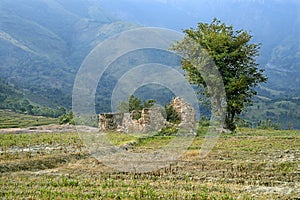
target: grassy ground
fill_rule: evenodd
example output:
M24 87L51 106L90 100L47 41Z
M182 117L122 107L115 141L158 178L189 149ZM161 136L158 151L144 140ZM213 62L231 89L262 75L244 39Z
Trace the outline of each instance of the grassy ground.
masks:
M58 124L58 119L54 118L49 118L40 116L36 116L21 114L5 110L0 109L0 129L5 128L22 128L27 127L44 125L53 124Z
M246 199L300 199L300 131L283 131L244 129L233 135L226 134L220 137L216 145L207 157L199 160L199 149L205 137L196 137L193 143L185 154L175 163L157 171L145 173L123 173L108 167L94 158L89 156L82 142L76 133L15 134L0 134L0 198L5 199ZM108 137L112 143L121 146L129 142L133 144L131 151L138 152L153 150L170 142L174 138L158 136L145 139L138 139L130 135L108 133Z

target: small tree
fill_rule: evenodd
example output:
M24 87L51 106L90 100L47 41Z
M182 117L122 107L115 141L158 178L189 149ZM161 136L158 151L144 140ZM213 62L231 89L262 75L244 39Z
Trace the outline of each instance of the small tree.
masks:
M72 111L70 111L70 112L63 115L59 118L59 124L70 124L75 125L74 115Z
M199 23L197 29L190 29L184 30L185 36L183 40L174 44L171 48L173 50L180 54L185 56L182 60L182 68L185 70L190 82L197 85L202 89L207 89L207 85L204 80L198 68L195 67L191 62L191 56L195 56L199 52L199 47L208 54L210 58L214 63L223 79L226 95L227 106L225 116L225 128L232 130L236 128L234 123L235 117L242 112L246 104L252 103L251 97L257 93L254 89L260 82L264 82L268 79L263 74L263 70L259 69L256 60L260 46L260 44L251 44L250 41L252 37L250 34L242 30L235 31L232 26L228 26L216 19L214 19L211 24L203 23ZM210 93L206 93L206 97L209 97Z
M133 112L133 119L138 119L141 117L141 113L142 109L146 108L150 108L154 105L156 101L151 99L152 100L148 100L142 103L142 100L138 98L133 95L132 94L129 98L128 103L123 101L118 105L118 110L121 112Z
M139 111L137 110L142 110L143 108L143 107L141 99L137 98L133 95L132 94L129 98L129 112L136 110Z
M178 115L178 114L172 105L168 105L168 107L166 104L165 109L166 115L166 119L167 121L172 123L174 124L178 124L180 123L180 119Z

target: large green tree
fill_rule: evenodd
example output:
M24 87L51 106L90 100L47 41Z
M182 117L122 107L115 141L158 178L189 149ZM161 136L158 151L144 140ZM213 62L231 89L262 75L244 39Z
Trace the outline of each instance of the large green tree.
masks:
M183 56L182 63L182 67L186 72L187 77L192 84L196 84L206 97L210 98L213 92L207 92L207 90L214 90L208 87L208 81L214 82L213 78L204 78L202 72L206 73L206 76L208 77L207 73L213 72L210 65L206 64L213 62L222 79L226 94L225 96L227 104L224 115L225 121L224 128L235 130L235 119L244 109L246 105L251 103L253 95L256 95L255 87L261 82L265 82L267 79L263 74L263 70L258 68L258 65L256 59L259 54L260 44L251 43L252 35L243 30L234 30L233 26L228 26L215 18L210 24L206 23L199 23L197 29L190 29L184 30L185 36L183 40L179 41L172 45L171 49L175 51ZM211 62L205 62L203 58L206 54ZM206 63L199 67L200 63ZM210 84L213 85L218 86L218 84Z

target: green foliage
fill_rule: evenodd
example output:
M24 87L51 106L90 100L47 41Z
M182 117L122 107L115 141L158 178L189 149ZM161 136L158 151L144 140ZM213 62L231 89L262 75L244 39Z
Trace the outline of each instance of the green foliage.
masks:
M206 127L210 125L210 121L207 117L203 116L203 118L202 116L199 122L199 126Z
M180 118L178 114L175 110L173 106L171 105L165 105L164 107L166 114L166 119L169 124L165 127L162 128L161 131L159 131L157 135L168 136L174 135L174 134L178 133L178 131L179 129L175 126L180 123Z
M177 113L172 105L168 105L167 107L167 105L163 108L165 108L166 116L167 121L174 124L178 124L180 123L180 119L178 113Z
M141 118L141 111L143 108L141 101L141 99L137 98L132 95L129 98L129 112L132 112L132 118L137 120Z
M40 105L37 103L32 102L28 97L32 97L35 95L32 95L26 91L24 91L16 86L12 85L5 81L0 79L0 109L7 109L11 110L15 112L26 114L39 116L54 117L58 117L64 114L65 114L65 108L60 106L55 108L52 108L45 106Z
M138 98L133 95L132 94L129 98L128 103L126 102L120 102L119 106L118 104L118 109L119 111L124 113L129 112L133 113L132 114L133 119L137 119L141 118L141 111L145 108L150 108L154 105L156 101L151 99L152 100L148 100L142 103L142 100Z
M143 105L142 104L141 99L137 98L133 95L132 94L129 98L129 112L132 112L134 110L139 111L137 110L141 110L143 109Z
M70 111L70 112L63 115L59 118L59 124L70 124L75 125L75 123L74 116L72 111Z
M65 109L63 107L59 107L55 109L43 106L38 105L31 102L27 99L21 99L7 98L2 102L0 102L0 108L3 109L9 109L15 112L32 115L38 116L53 117L58 117L65 113Z
M202 88L207 88L207 84L204 80L199 70L191 64L189 56L197 54L199 50L198 48L202 48L210 57L215 64L222 77L225 88L227 105L226 120L226 128L233 130L235 129L234 121L236 116L241 114L246 105L252 102L251 97L257 93L254 89L260 82L264 82L268 79L263 74L263 70L258 69L258 65L256 62L260 45L250 43L252 36L243 30L234 30L232 26L228 26L215 18L210 24L204 23L199 23L196 30L192 28L184 31L185 37L183 41L175 43L171 49L187 56L182 61L182 67L186 72L190 82L197 85ZM209 99L209 94L207 91L206 95ZM212 79L211 81L216 81Z
M128 112L128 111L132 113L132 115L133 119L137 119L141 118L141 110L145 108L150 108L154 105L156 101L151 99L152 100L148 100L142 103L141 99L138 98L133 95L132 94L129 98L129 102L128 103L124 102L120 102L119 107L118 105L118 110L122 112L123 111ZM175 124L179 124L180 123L180 119L177 112L175 110L172 105L165 105L164 109L165 109L166 114L166 118L168 122ZM174 127L170 127L163 130L162 131L167 133L168 132L176 133L176 128Z
M242 114L243 118L250 122L252 127L263 126L267 125L263 123L265 123L267 119L271 121L273 125L279 126L276 128L291 129L300 129L300 123L299 125L300 117L300 102L298 98L291 99L283 98L277 99L259 98L254 101L253 105L248 107Z
M153 107L156 101L156 100L151 99L146 101L145 101L143 105L143 108L149 108Z
M265 121L261 121L261 119L258 123L258 128L263 129L267 129L280 130L281 128L279 124L273 123L272 123L270 119L266 119Z
M122 113L126 113L129 112L129 106L127 102L123 101L121 101L117 107L118 111Z
M148 100L142 103L141 99L138 98L133 95L132 94L129 98L129 112L130 112L134 110L141 110L145 108L150 108L155 105L153 104L157 101L150 99L152 100Z

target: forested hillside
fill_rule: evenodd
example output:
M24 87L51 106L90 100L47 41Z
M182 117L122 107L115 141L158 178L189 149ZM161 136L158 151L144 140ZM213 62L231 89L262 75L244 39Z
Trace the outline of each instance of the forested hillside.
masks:
M71 92L75 75L84 58L95 45L112 35L135 26L128 22L120 21L113 17L101 8L96 2L81 0L48 0L44 1L34 0L2 0L0 3L0 57L1 61L0 66L0 78L4 79L9 82L28 91L33 96L29 96L33 101L49 106L57 106L62 105L68 108L71 106ZM38 96L43 99L34 98Z
M0 109L7 109L18 113L22 113L31 115L35 115L51 117L58 117L66 113L66 109L61 106L54 106L52 101L42 96L35 96L35 94L29 92L17 86L12 85L9 83L0 79ZM56 99L60 99L59 95Z

